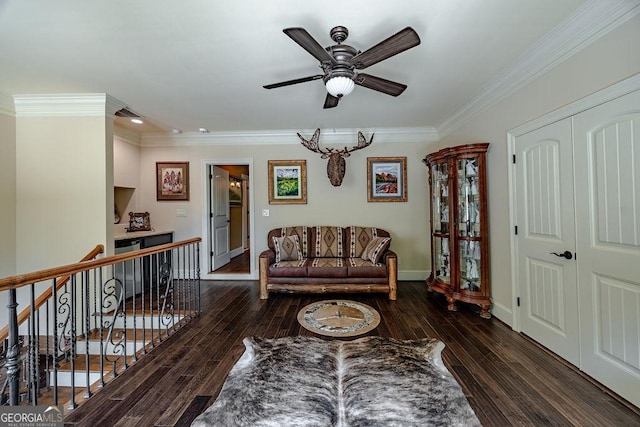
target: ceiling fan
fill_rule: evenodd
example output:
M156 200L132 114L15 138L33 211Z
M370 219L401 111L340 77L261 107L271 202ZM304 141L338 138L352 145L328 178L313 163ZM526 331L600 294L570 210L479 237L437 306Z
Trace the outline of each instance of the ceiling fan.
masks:
M303 28L287 28L282 31L319 61L323 74L295 79L263 86L266 90L315 80L322 79L328 91L323 108L332 108L337 106L340 99L351 92L356 84L357 85L393 96L398 96L406 89L406 85L364 73L358 71L391 57L420 44L420 39L418 35L411 27L407 27L363 52L343 43L350 34L345 26L336 26L330 32L330 37L337 44L324 48Z

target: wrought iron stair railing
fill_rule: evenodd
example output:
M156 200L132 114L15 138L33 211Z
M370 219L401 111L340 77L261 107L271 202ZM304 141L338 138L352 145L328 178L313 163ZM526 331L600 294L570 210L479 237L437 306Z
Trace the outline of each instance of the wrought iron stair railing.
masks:
M89 397L200 313L200 279L199 254L200 238L187 240L17 276L0 279L0 301L7 301L8 318L0 320L0 326L6 322L6 335L0 350L0 397L2 405L63 405L68 409L74 409L83 400ZM18 306L30 306L18 315ZM42 290L48 297L35 297Z

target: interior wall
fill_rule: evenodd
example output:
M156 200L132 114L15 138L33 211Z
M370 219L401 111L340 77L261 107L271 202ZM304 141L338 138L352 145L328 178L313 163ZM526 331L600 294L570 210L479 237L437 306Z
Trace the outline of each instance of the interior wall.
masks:
M509 203L508 170L511 160L507 158L507 131L640 72L640 50L637 42L640 38L640 16L636 16L610 33L579 52L544 75L531 82L498 104L475 116L441 141L441 146L449 146L476 141L492 142L488 156L489 215L492 292L495 316L512 325L513 311L513 302L510 260L511 247L510 242L512 231L509 226Z
M297 144L227 145L205 145L195 141L193 145L168 147L148 146L141 147L141 181L140 208L150 212L152 226L175 230L176 241L198 236L203 237L202 220L202 208L206 191L203 187L205 177L202 168L203 161L214 161L220 159L253 158L253 186L254 202L255 228L252 232L256 247L255 257L267 247L266 236L269 230L277 227L297 225L330 225L343 226L352 225L375 226L389 230L392 236L392 249L398 253L400 278L420 280L425 279L429 268L428 206L427 171L421 160L427 154L435 149L435 143L396 142L376 144L375 138L371 147L351 153L346 162L346 173L341 187L332 187L326 175L327 160ZM408 203L367 203L367 157L384 157L407 156L407 176ZM304 205L272 205L268 203L267 160L307 160L307 193L308 203ZM155 161L190 161L190 200L177 202L155 202ZM355 136L337 145L355 145L357 141ZM176 209L185 209L187 217L176 217ZM270 216L262 216L262 209L269 209Z
M0 151L2 154L0 160L0 200L2 200L2 209L0 209L0 277L10 276L16 274L16 130L15 117L0 112Z
M114 201L115 207L118 211L121 219L119 223L114 225L114 231L117 235L121 233L129 226L129 212L139 212L137 207L138 189L140 181L139 167L140 161L139 145L130 142L117 135L113 139L113 154L114 162L113 173L114 191Z
M112 248L113 200L113 143L112 130L104 117L18 117L16 121L16 178L17 182L16 225L16 243L17 272L22 273L76 262L98 244L104 244L107 249Z

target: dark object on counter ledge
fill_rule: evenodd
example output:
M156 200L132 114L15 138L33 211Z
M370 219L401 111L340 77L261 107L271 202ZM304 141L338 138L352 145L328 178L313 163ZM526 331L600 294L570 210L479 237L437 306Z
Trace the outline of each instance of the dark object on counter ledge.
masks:
M129 218L130 216L129 224L129 228L126 229L127 232L143 231L147 231L151 230L149 212L139 213L129 212Z

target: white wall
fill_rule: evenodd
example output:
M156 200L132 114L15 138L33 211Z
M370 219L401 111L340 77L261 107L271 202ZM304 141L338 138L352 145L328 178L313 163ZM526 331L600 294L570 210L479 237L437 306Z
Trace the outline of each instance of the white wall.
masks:
M299 144L207 145L200 142L193 145L176 147L141 147L140 180L139 209L150 212L152 227L175 230L175 239L180 240L203 235L202 218L206 177L202 169L203 161L208 160L241 158L253 160L253 184L255 229L250 232L256 244L256 257L266 246L266 235L270 229L288 225L352 225L377 226L388 230L393 238L391 247L398 253L400 273L422 280L426 278L426 273L429 268L428 208L427 169L421 161L425 155L434 149L434 143L394 142L377 143L374 135L374 142L370 147L353 153L346 161L346 173L341 187L333 187L327 178L326 169L327 161ZM407 156L408 203L367 203L367 158L377 156ZM304 205L268 205L267 160L305 159L307 163L307 185L308 203ZM155 161L190 161L190 178L191 192L189 201L156 201ZM358 142L354 134L341 144L351 146ZM176 217L176 209L186 209L187 217ZM270 209L270 217L261 216L262 209Z
M113 209L113 146L105 136L112 131L104 117L18 117L16 121L16 180L17 184L16 221L16 247L17 271L22 273L76 262L98 244L108 245L112 239Z
M116 135L113 142L114 168L114 186L132 188L137 188L140 180L139 171L140 154L139 146L131 142L120 136Z
M114 201L121 218L120 222L113 227L115 234L121 234L125 231L129 224L128 212L139 212L138 203L140 180L140 147L135 143L122 136L116 135L113 141L114 175Z
M512 231L509 227L509 211L508 170L511 161L507 157L507 131L531 120L586 96L610 85L640 72L640 49L637 44L640 39L640 15L632 19L529 84L498 104L475 116L441 141L441 146L449 146L476 141L492 142L488 157L489 212L492 290L494 302L494 314L511 325L513 300L510 261L510 239Z
M15 124L15 118L8 114L3 114L0 110L0 198L2 207L0 210L0 277L4 277L14 275L16 271L16 235L15 231L16 223L16 155Z

